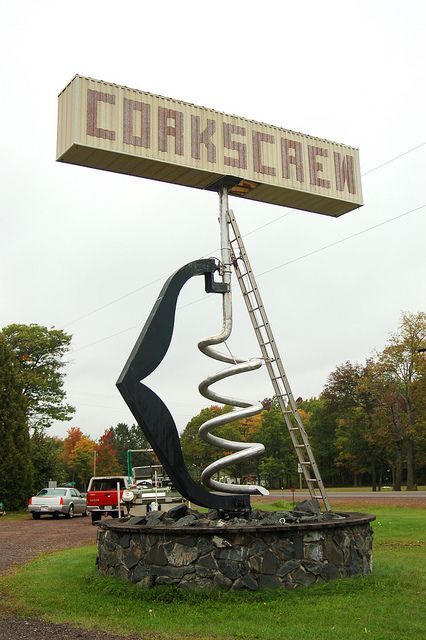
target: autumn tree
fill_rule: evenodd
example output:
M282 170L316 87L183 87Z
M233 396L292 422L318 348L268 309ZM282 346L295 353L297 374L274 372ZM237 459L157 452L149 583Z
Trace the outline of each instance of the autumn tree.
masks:
M63 358L69 348L71 336L61 330L51 329L35 324L26 325L20 324L12 324L3 328L0 333L14 356L18 365L18 375L26 403L26 415L29 428L42 428L49 427L54 420L64 421L69 420L74 412L74 408L65 402L64 377L63 369L65 365Z
M373 391L371 382L375 365L372 360L368 360L365 365L347 362L337 367L329 376L321 396L325 401L330 412L334 414L337 423L335 444L338 451L335 464L346 467L356 476L369 471L373 492L380 488L383 473L384 457L383 447L375 431L375 413L380 401Z
M68 434L64 441L61 459L69 469L73 482L77 480L80 484L84 488L88 480L93 475L94 458L94 454L96 443L88 436L83 433L79 427L72 427L68 430Z
M62 448L61 457L62 460L65 465L70 466L70 462L72 453L75 447L80 440L83 436L82 430L78 427L70 427L67 432L67 437L64 439Z
M380 373L384 380L391 398L393 397L392 405L394 409L399 411L399 428L403 430L406 449L407 483L407 490L417 489L416 476L416 445L423 438L422 426L424 419L421 410L421 401L418 397L417 389L424 373L424 363L419 352L426 343L426 313L420 312L416 314L403 313L398 331L391 335L385 348L379 355Z
M79 484L79 486L85 489L91 476L93 475L93 471L94 451L97 444L87 436L84 434L76 444L70 456L70 466L73 472L73 477L75 477Z
M99 439L99 441L94 450L96 455L96 475L110 475L123 474L122 469L117 459L115 450L113 447L113 432L111 428L105 431L103 435Z

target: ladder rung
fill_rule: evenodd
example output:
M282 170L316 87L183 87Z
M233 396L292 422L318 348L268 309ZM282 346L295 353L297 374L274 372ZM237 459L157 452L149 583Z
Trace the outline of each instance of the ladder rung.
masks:
M316 478L309 478L308 477L307 482L318 482L318 479Z
M298 444L294 446L297 448L304 448L305 446L305 444Z

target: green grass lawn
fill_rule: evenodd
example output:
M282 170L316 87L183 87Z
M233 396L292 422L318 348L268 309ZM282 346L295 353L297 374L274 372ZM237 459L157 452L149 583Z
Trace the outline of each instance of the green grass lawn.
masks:
M0 580L0 595L5 602L23 615L34 614L56 622L70 621L86 627L113 630L117 632L146 634L151 638L188 638L217 639L244 638L254 640L317 640L369 638L376 640L424 640L426 624L426 541L425 537L426 511L422 509L375 507L374 571L372 576L348 578L293 591L285 590L251 592L185 591L171 587L144 589L113 579L99 576L95 569L96 548L92 546L45 555ZM282 508L284 503L279 502L269 508Z
M10 520L30 519L31 517L28 511L24 510L18 510L20 511L16 511L8 512L4 515L0 517L0 526L2 524L1 523Z

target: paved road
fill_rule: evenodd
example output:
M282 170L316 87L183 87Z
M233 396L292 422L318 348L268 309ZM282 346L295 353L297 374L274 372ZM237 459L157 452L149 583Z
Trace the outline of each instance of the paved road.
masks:
M342 492L330 490L327 493L330 499L334 498L342 500L349 499L363 499L398 500L407 500L414 499L426 501L426 491L405 491L401 492L385 490L380 492L364 491L347 491ZM278 491L271 492L271 496L278 499L292 499L293 494L289 491L280 492ZM310 497L308 492L304 492L296 491L294 495L297 501Z

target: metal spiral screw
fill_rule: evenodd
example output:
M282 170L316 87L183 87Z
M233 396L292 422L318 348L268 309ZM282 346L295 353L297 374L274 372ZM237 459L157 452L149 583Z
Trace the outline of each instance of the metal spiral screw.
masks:
M227 193L225 186L220 193L220 212L222 267L222 279L228 286L228 291L223 294L223 325L221 333L207 338L198 343L198 347L202 353L216 360L230 364L231 366L208 377L200 383L199 390L202 395L210 400L240 408L209 420L200 427L199 432L201 438L214 445L235 452L214 462L204 469L201 476L202 481L207 487L224 492L267 495L268 491L263 487L256 485L239 485L221 482L211 477L225 467L243 460L261 455L264 451L264 446L259 443L248 443L231 441L212 434L211 431L215 428L231 422L256 415L263 410L263 405L231 397L224 396L210 389L211 385L223 379L260 368L264 362L259 359L242 360L222 353L213 348L213 345L225 344L231 333L232 326L231 269L231 254L229 240Z
M199 390L202 395L210 400L239 408L206 421L199 429L200 437L211 444L234 452L210 464L203 470L201 478L204 485L215 490L234 493L256 494L267 495L268 491L263 487L256 485L239 485L221 482L211 477L217 473L225 467L243 460L261 455L264 451L264 445L259 443L247 443L228 440L212 434L212 430L218 427L231 422L256 415L263 410L263 405L259 403L253 403L219 394L210 389L211 385L226 378L257 369L262 365L262 360L254 359L248 361L240 360L235 361L222 354L215 352L211 349L207 350L211 340L207 339L198 344L201 351L213 358L212 352L221 357L214 358L231 363L231 367L222 370L208 377L200 383Z

